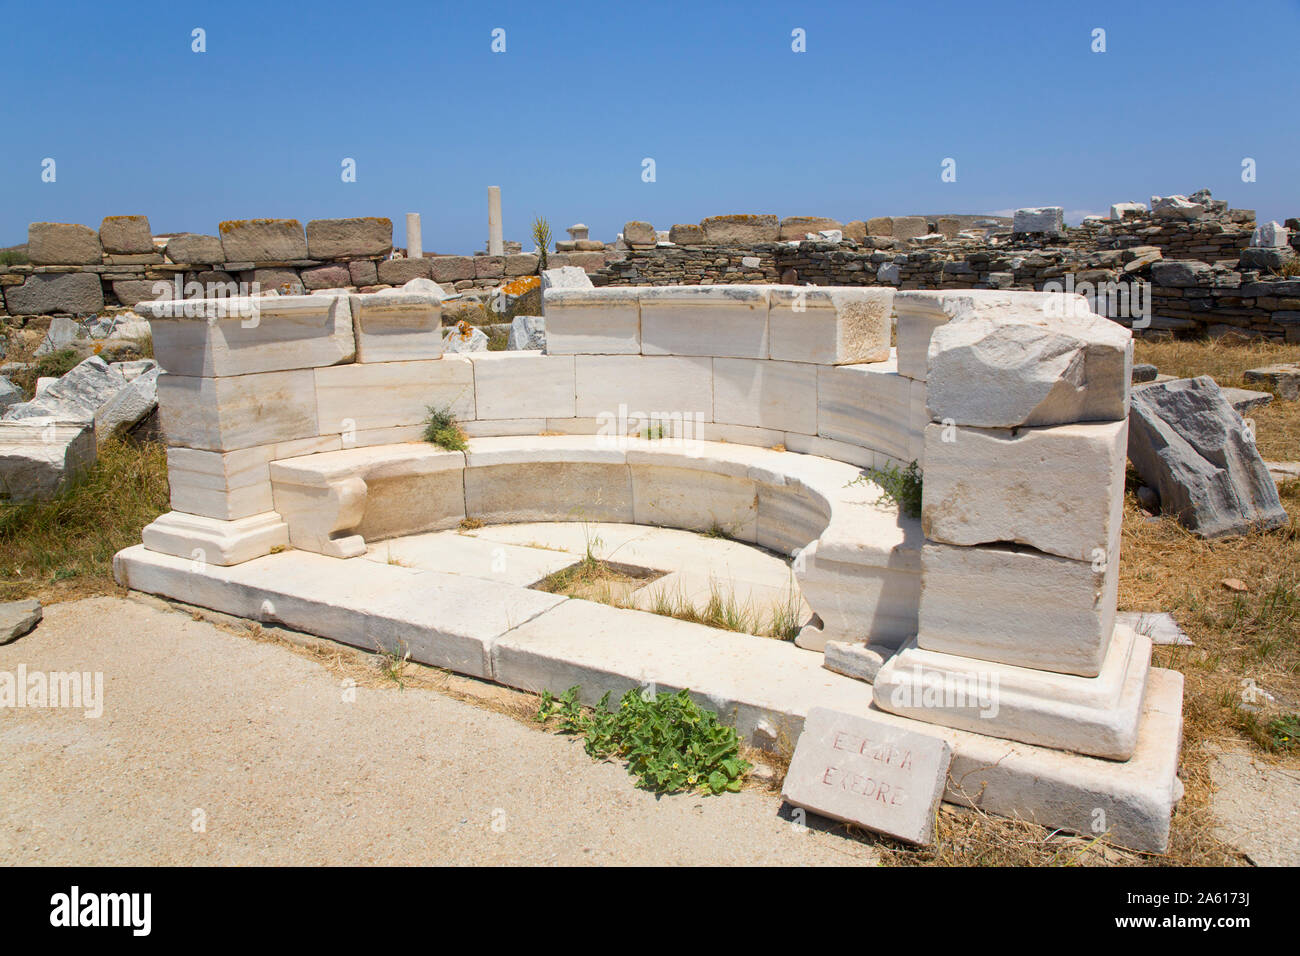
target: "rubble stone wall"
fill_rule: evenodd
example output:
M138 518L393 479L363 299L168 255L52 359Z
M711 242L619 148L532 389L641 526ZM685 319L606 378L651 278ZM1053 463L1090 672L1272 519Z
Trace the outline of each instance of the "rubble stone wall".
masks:
M1293 267L1300 244L1300 221L1291 220L1290 246L1253 248L1254 211L1233 209L1204 195L1186 219L1141 207L1049 233L1013 233L1006 219L887 217L841 224L823 217L717 216L658 232L649 222L631 221L613 246L586 238L586 226L569 230L582 238L557 242L547 266L580 266L598 286L777 284L890 287L899 290L1003 289L1071 292L1085 284L1110 296L1097 310L1143 334L1237 334L1300 342L1300 278ZM153 237L145 216L107 217L97 230L81 225L33 223L29 231L29 264L0 266L1 316L91 315L108 305L130 306L157 297L165 282L170 297L201 298L213 283L242 292L240 283L290 294L337 288L374 291L426 277L457 293L494 287L539 272L539 257L508 243L505 255L433 255L393 259L392 222L383 218L310 220L265 219L222 222L216 236Z

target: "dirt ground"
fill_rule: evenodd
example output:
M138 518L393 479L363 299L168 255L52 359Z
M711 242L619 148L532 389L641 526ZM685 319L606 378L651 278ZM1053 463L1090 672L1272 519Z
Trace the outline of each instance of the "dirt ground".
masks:
M402 686L343 657L313 659L274 641L250 639L152 602L102 596L50 606L36 631L0 649L0 670L102 672L102 715L88 718L82 709L0 710L0 859L12 864L236 865L443 864L874 864L875 848L841 833L795 825L782 814L779 796L756 788L715 798L691 794L660 797L640 789L620 765L592 761L577 741L529 726L509 713L514 695L503 691L476 705L415 681Z

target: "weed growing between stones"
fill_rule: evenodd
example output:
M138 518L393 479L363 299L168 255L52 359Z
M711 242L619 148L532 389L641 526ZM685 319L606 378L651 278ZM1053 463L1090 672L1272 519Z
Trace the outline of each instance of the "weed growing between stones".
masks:
M437 407L429 405L423 436L424 440L450 451L465 451L467 447L467 437L456 420L449 406Z
M552 240L552 231L546 219L539 216L534 221L532 227L532 236L537 247L538 263L538 272L548 269L548 248Z
M716 713L701 709L684 689L675 694L654 694L632 689L624 694L617 710L610 711L608 691L590 712L578 703L579 687L575 685L558 697L545 691L535 719L542 723L550 723L561 732L584 736L586 752L595 759L603 760L617 757L626 761L628 771L643 786L661 794L694 790L712 794L740 791L743 777L752 765L739 755L739 741L735 730L718 722Z
M890 501L900 506L905 515L918 519L921 514L922 492L922 473L915 459L904 469L900 469L893 465L887 465L882 468L872 468L853 480L850 484L874 483L883 492L877 502Z

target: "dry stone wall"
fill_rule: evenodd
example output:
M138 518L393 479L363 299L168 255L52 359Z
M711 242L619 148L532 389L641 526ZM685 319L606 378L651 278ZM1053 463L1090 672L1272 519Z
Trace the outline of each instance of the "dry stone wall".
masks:
M1152 197L1151 209L1135 203L1116 204L1110 218L1090 217L1077 227L1063 227L1057 207L1020 211L1020 229L1043 228L1044 232L1015 232L1009 219L970 217L881 217L844 223L818 216L724 215L658 232L649 221L630 221L612 246L589 238L586 225L574 225L545 265L581 267L596 286L759 284L889 287L898 290L1002 289L1099 293L1093 307L1141 334L1236 335L1300 342L1300 219L1256 231L1253 210L1231 209L1202 191L1189 197ZM287 294L339 288L373 292L426 277L455 292L490 289L539 272L539 257L507 242L503 255L434 255L394 259L391 221L380 217L299 221L267 219L222 222L217 235L152 236L145 216L107 217L97 230L74 224L32 223L26 265L0 266L1 316L93 315L108 305L130 306L157 297L165 282L171 298L206 296L214 285L241 292L253 285Z
M1288 219L1289 239L1276 246L1259 248L1250 245L1255 224L1252 210L1231 209L1203 193L1171 210L1156 202L1154 213L1136 204L1120 204L1113 219L1089 218L1082 225L1041 233L1014 233L1002 221L959 217L884 217L844 225L814 217L735 216L710 218L698 226L676 225L656 244L621 242L620 257L590 275L595 286L768 283L885 286L901 290L1001 289L1097 293L1096 309L1142 334L1234 334L1300 342L1299 276L1292 275L1300 245L1300 221ZM1040 209L1022 221L1057 220Z
M288 295L338 287L369 290L402 285L414 278L428 278L457 291L494 288L511 279L538 273L539 256L516 251L501 255L432 255L409 259L394 255L391 220L380 217L311 220L304 226L295 219L254 219L221 222L217 235L153 236L145 216L117 216L104 219L98 230L79 224L31 223L25 264L0 265L0 316L92 315L111 305L133 307L143 301L162 298L203 298L219 286L222 295L244 294L254 286ZM592 250L550 254L549 266L573 265L590 270L606 265L605 244L591 241Z

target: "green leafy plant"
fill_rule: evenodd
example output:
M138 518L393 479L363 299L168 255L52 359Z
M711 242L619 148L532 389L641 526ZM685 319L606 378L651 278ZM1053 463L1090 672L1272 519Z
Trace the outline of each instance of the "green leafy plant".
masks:
M552 239L552 233L546 218L538 216L534 221L532 227L532 235L537 247L539 259L539 271L547 269L547 251Z
M467 437L457 422L449 406L437 407L429 405L423 436L424 440L450 451L463 451L467 449Z
M29 260L27 254L20 248L9 248L11 249L0 250L0 265L7 266L28 264Z
M872 468L851 481L850 484L873 483L883 491L878 501L891 501L899 505L903 512L910 517L919 518L921 514L922 500L922 485L923 475L915 459L903 470L891 464L881 468Z
M624 694L617 710L610 710L608 691L590 712L579 704L579 687L575 685L558 697L545 691L536 718L540 722L553 722L559 731L584 736L586 752L595 759L625 759L628 771L646 788L662 793L696 790L712 794L740 791L744 775L751 765L739 756L739 741L734 729L720 723L715 713L701 709L684 689L675 694L644 694L636 688Z
M1268 726L1268 731L1273 747L1279 750L1289 750L1300 749L1300 714L1289 714L1273 719Z

